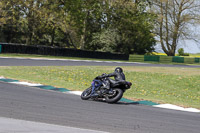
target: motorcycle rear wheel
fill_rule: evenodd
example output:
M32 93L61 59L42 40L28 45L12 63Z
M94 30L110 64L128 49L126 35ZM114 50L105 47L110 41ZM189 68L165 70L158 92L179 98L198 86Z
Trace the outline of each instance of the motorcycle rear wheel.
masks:
M92 91L92 87L90 87L88 88L82 92L81 97L82 100L88 100L90 97Z
M106 102L111 103L115 103L119 101L122 97L123 95L123 91L121 89L117 88L112 90L114 91L112 92L115 92L111 95L108 95L104 98L106 98Z

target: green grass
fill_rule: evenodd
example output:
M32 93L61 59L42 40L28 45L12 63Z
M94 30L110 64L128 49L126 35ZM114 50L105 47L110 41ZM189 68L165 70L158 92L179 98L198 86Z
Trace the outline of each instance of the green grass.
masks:
M190 57L200 57L200 53L196 53L198 54L190 54Z
M125 93L124 96L131 99L135 100L139 100L143 99L161 103L169 103L178 105L186 107L191 107L200 108L200 68L172 68L150 67L123 67L127 80L132 82L133 84L132 88ZM25 81L44 84L45 85L51 85L57 87L66 88L72 90L83 90L90 86L91 82L97 75L101 75L103 73L109 73L114 71L114 67L110 67L84 66L67 66L59 67L61 66L39 67L24 67L26 66L18 67L20 66L8 67L9 66L3 67L3 65L0 69L0 75L9 78L16 79L21 81Z

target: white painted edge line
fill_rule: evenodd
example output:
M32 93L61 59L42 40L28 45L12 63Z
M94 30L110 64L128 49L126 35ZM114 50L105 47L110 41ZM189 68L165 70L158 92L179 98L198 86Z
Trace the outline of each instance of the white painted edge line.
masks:
M0 57L1 58L9 59L9 58L22 59L27 59L29 58L17 57Z
M5 78L1 76L0 79L5 79Z
M199 113L200 111L200 110L193 108L184 108L176 105L168 104L161 104L159 105L154 105L152 106L161 108L170 109L182 111L193 112Z
M41 86L43 84L36 84L25 82L10 82L10 83L23 85L30 86L31 86L34 87L32 86L38 87L36 86Z
M36 87L39 86L42 86L42 84L38 84L25 82L8 82L13 84L17 84L29 86L35 87L34 86ZM5 79L7 78L1 77L0 78L1 79Z
M80 91L69 91L65 93L68 93L76 95L81 96L82 92Z

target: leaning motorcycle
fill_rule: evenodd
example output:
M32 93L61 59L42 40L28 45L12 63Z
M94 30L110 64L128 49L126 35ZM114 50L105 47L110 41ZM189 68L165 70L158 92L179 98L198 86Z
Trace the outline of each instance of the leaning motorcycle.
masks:
M100 100L104 99L107 103L115 103L119 101L122 97L124 92L131 87L132 83L126 81L126 82L122 84L120 84L114 80L111 79L107 77L103 78L96 77L92 82L90 87L83 91L81 95L81 99L84 100L92 99L95 100ZM104 86L106 86L106 82L110 82L110 89L108 89Z

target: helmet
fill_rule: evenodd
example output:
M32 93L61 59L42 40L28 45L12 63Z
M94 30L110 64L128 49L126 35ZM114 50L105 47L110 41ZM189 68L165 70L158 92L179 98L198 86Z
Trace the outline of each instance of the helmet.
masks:
M124 70L120 67L116 67L118 68L115 68L115 72L117 72L122 73L123 71Z

